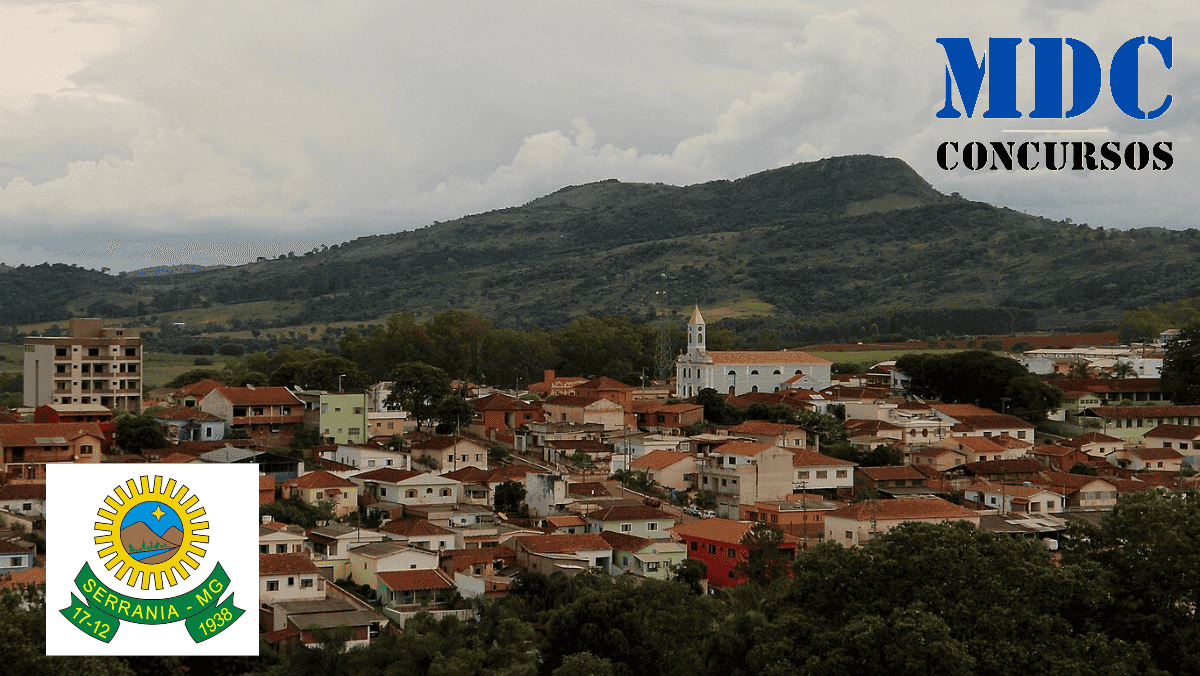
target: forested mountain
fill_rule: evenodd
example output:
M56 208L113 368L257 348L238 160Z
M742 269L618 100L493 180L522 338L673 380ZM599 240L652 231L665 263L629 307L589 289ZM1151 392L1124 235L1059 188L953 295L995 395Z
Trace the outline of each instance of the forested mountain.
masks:
M388 235L364 237L334 247L246 265L164 277L116 277L69 266L47 265L0 270L0 320L4 325L65 319L72 314L130 317L263 300L287 301L279 315L263 318L272 326L343 320L370 321L398 312L427 317L447 308L478 312L501 327L555 329L580 316L625 315L635 319L652 317L665 291L668 308L677 311L696 303L720 316L772 315L807 338L845 339L870 333L916 337L940 333L938 312L956 308L956 318L979 326L957 332L1001 332L1115 322L1121 311L1200 294L1200 232L1153 229L1117 231L1049 220L937 192L900 159L852 155L793 165L738 179L681 187L608 181L565 188L527 204Z

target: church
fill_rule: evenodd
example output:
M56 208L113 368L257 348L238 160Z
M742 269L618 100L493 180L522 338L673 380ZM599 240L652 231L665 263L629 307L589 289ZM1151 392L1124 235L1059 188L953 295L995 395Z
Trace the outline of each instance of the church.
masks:
M683 398L695 397L703 388L711 388L721 393L740 395L751 392L773 392L790 388L822 390L830 386L832 362L803 351L793 350L763 351L707 351L705 340L705 322L697 306L688 322L688 348L676 361L676 395Z

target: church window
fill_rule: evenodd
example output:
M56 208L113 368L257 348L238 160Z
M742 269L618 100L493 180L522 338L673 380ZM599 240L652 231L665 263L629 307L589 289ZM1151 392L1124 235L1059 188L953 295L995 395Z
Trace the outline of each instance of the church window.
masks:
M759 374L758 370L752 370L751 373L751 375L759 375Z
M775 369L773 373L775 375L781 375L781 370L777 369Z

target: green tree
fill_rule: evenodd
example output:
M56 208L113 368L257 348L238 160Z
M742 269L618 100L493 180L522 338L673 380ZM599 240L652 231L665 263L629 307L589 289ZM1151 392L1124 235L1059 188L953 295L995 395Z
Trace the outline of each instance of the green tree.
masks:
M1065 393L1059 388L1046 382L1031 374L1017 376L1010 380L1004 391L1005 397L1008 401L1002 401L1001 409L1024 420L1035 424L1045 420L1048 413L1062 407L1065 400Z
M904 455L902 450L885 444L879 444L862 456L861 465L869 467L880 466L896 466L904 464Z
M369 384L365 373L356 363L348 359L326 353L305 350L300 358L285 362L271 372L269 379L269 385L332 391L361 391Z
M1200 325L1193 325L1180 331L1176 338L1167 343L1159 384L1160 391L1175 404L1182 405L1200 404Z
M474 416L474 408L466 399L457 395L451 395L443 398L439 403L433 416L440 422L439 429L444 426L448 431L456 431L462 427L470 424Z
M777 579L785 577L790 573L791 557L781 549L784 540L782 531L764 522L757 522L744 536L742 542L747 548L747 555L736 563L733 570L738 575L744 577L754 584L766 585Z
M519 511L521 506L525 499L527 491L523 484L517 481L511 480L507 480L497 485L494 495L494 507L497 512L514 513Z
M156 449L165 448L170 445L166 438L161 425L153 418L145 414L136 415L125 413L118 416L116 420L117 427L115 441L117 446L123 451L129 453L141 453L146 449Z
M391 375L393 383L391 398L402 402L408 411L412 412L417 424L417 430L420 431L422 422L430 418L439 402L451 392L451 380L447 373L441 369L421 362L405 362L396 366Z

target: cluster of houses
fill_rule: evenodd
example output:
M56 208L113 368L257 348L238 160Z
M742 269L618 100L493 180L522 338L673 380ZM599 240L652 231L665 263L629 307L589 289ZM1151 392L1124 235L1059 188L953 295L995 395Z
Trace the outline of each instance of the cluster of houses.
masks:
M260 504L292 499L324 507L333 518L308 529L264 518L260 528L260 631L279 649L321 643L325 630L347 627L353 647L397 628L422 607L445 615L471 612L451 608L455 599L503 595L520 572L576 574L587 571L665 580L686 558L704 561L708 588L741 585L750 529L765 523L783 532L782 548L792 553L827 540L854 547L905 522L968 522L980 527L1055 544L1070 518L1098 519L1122 493L1189 486L1191 470L1200 465L1200 406L1171 406L1141 379L1068 379L1070 406L1060 429L1079 432L1048 437L1017 417L972 405L919 400L903 393L904 376L888 363L849 378L830 373L830 362L801 351L708 351L703 318L697 308L689 322L689 349L677 361L675 387L635 387L607 378L568 377L550 371L520 394L479 389L472 400L474 419L447 435L420 434L406 414L389 403L387 382L360 393L334 393L274 387L236 387L208 379L172 391L151 391L140 403L161 426L172 446L113 456L113 411L95 402L52 401L31 407L29 418L0 413L0 502L0 574L10 581L36 575L37 559L22 535L42 528L47 462L255 463L260 469ZM823 454L818 433L796 424L758 420L727 426L704 425L704 408L695 397L708 388L739 409L758 404L821 412L841 407L850 445L867 452L885 446L904 464L869 467ZM321 438L303 458L282 450L306 427ZM517 511L498 510L498 497L517 488L523 497ZM608 477L638 477L641 494ZM63 359L69 373L79 360L68 346Z

